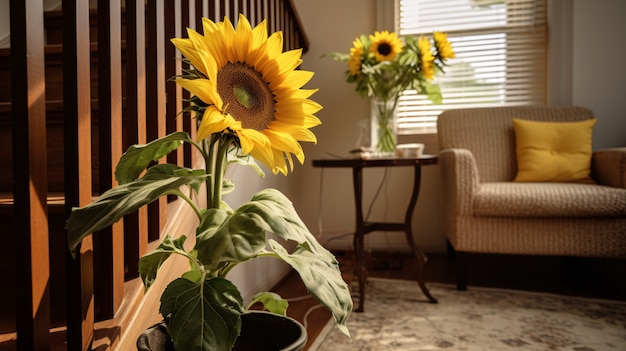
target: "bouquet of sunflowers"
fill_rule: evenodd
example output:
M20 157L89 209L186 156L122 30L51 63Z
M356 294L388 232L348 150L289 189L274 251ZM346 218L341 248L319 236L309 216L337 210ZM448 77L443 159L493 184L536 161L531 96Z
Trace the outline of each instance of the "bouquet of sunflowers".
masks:
M442 72L447 60L456 56L446 34L441 32L434 32L432 41L427 37L418 37L404 36L404 43L395 32L377 31L372 35L362 35L353 41L353 46L348 54L340 53L330 53L329 56L338 61L347 63L346 78L347 82L356 84L356 92L363 97L371 97L376 101L378 122L381 133L377 147L379 151L388 152L394 152L396 143L395 134L391 130L390 119L392 119L401 93L406 90L414 90L419 94L424 94L434 103L441 103L441 93L438 85L431 83L438 72Z

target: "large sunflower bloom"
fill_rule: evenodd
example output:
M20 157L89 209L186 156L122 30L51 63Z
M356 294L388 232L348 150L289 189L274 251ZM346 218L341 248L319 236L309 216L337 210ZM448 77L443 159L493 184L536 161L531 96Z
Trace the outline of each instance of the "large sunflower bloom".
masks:
M313 115L321 109L320 105L308 99L316 90L299 89L310 80L314 73L296 69L301 63L301 49L282 52L283 39L281 31L268 36L265 20L253 29L245 16L240 15L236 30L229 19L216 23L208 19L203 19L204 36L188 28L188 39L172 39L173 43L202 75L194 79L177 78L176 82L207 105L197 132L197 139L201 140L217 133L233 133L237 136L243 154L252 156L267 166L275 174L279 172L286 174L293 168L292 154L300 163L304 163L304 154L299 141L316 142L316 136L308 129L322 123Z
M361 72L361 68L362 60L364 52L364 48L363 44L359 38L358 38L353 41L353 46L350 50L350 56L347 62L348 67L351 75L359 75Z
M420 62L422 75L427 79L432 80L435 74L434 63L434 57L432 54L430 40L426 37L418 37L418 45L420 52Z
M400 53L402 50L403 45L401 41L394 32L390 33L388 31L384 31L380 32L376 31L374 34L369 36L371 43L369 48L370 52L374 54L377 62L389 61L393 61L399 52Z
M447 34L440 32L434 32L433 34L435 46L436 47L437 55L442 61L455 57L455 53L452 48L450 43L447 38Z

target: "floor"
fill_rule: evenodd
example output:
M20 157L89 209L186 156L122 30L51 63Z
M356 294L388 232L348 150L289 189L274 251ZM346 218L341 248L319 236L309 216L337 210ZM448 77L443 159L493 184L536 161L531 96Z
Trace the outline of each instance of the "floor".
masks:
M485 255L474 255L471 262L469 282L469 289L473 286L505 288L626 301L626 260L615 260L550 257ZM314 298L296 299L308 294L296 273L291 273L272 290L287 298L297 298L289 304L288 314L303 323L307 329L309 339L305 351L330 319L330 313L320 306ZM414 263L412 255L387 252L374 252L368 254L368 276L397 279L414 279ZM455 265L446 254L427 254L428 260L425 266L425 282L434 282L455 284ZM354 258L351 252L333 252L340 261L345 280L354 279L352 272ZM421 293L416 283L416 294Z

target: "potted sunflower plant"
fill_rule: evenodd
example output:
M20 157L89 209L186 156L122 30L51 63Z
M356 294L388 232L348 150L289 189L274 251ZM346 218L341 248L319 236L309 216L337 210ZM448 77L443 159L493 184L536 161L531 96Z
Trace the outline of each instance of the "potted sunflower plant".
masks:
M263 171L254 161L259 161L275 174L293 171L294 157L302 164L305 156L299 142L316 142L316 137L309 129L321 123L314 115L322 107L308 98L317 90L301 89L314 73L296 69L301 63L301 50L282 51L282 32L268 35L265 21L253 28L242 14L235 28L227 17L222 23L203 18L203 35L188 28L188 38L175 38L171 41L182 53L190 68L173 79L192 95L184 111L197 119L198 127L195 140L185 132L176 132L144 144L131 146L121 157L114 173L119 185L105 192L90 204L73 210L66 224L70 252L75 253L83 238L116 222L124 216L164 196L175 195L187 202L200 220L195 232L175 236L166 235L155 250L144 255L139 262L139 274L147 290L154 281L162 263L172 255L182 255L189 261L190 270L168 284L161 297L160 306L168 341L175 350L245 350L236 346L240 335L252 333L241 329L243 317L249 314L238 288L226 276L238 264L261 257L273 257L284 261L297 271L306 287L332 314L339 329L349 336L346 323L352 308L352 299L334 256L320 244L303 223L289 199L276 189L263 189L238 208L232 209L221 197L234 189L234 183L224 177L228 165L250 165L263 177ZM187 143L196 149L204 163L196 170L156 161ZM285 315L285 301L271 293L259 293L249 304L261 301L271 314ZM206 205L195 200L200 192L206 192ZM189 234L195 240L187 243ZM266 349L257 344L255 350Z
M417 37L405 36L402 41L395 32L377 31L368 36L362 35L356 38L348 53L332 53L326 54L337 61L346 63L346 82L356 84L356 92L362 97L370 97L372 101L372 118L371 118L373 149L381 155L393 155L396 150L396 122L395 118L398 102L402 92L406 90L413 90L428 97L434 103L441 103L442 99L439 86L432 82L438 72L443 72L447 60L456 57L446 33L434 31L432 40L424 36Z

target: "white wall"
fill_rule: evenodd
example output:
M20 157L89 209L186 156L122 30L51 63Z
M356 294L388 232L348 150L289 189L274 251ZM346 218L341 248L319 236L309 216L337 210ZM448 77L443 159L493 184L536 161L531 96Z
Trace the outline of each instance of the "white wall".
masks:
M598 120L594 132L594 148L626 146L626 68L624 62L626 55L626 1L620 0L575 0L573 12L573 95L572 100L574 104L588 107L592 110Z

